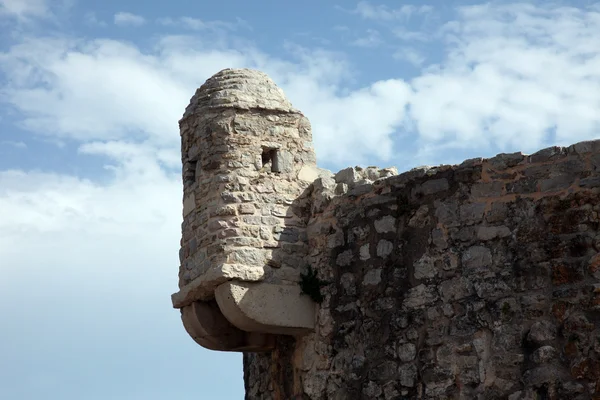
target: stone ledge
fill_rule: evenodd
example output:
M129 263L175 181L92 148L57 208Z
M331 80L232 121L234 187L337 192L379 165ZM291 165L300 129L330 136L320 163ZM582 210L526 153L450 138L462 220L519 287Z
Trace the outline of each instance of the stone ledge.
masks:
M277 334L300 335L314 330L315 322L315 303L307 296L302 296L300 287L296 285L280 285L272 284L229 281L216 288L215 297L221 311L230 323L244 331Z
M229 280L234 279L253 282L264 280L264 267L252 267L240 264L222 264L211 268L202 275L196 278L171 296L172 302L174 308L182 308L198 300L206 301L214 298L215 289L220 285Z

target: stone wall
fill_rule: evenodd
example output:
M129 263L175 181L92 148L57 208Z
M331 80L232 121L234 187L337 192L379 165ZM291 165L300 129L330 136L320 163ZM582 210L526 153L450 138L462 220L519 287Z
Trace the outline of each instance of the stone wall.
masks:
M306 235L311 252L306 260L328 284L321 289L324 299L318 307L315 333L279 342L271 353L245 353L244 360L246 399L585 399L600 398L600 218L600 141L580 143L567 148L550 147L532 155L502 154L490 159L473 159L456 166L416 169L397 176L390 170L348 168L331 177L318 178L295 202L310 212Z

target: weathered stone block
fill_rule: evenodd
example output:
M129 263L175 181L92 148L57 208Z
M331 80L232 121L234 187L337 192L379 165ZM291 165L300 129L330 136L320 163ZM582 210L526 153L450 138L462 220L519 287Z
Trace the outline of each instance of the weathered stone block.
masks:
M392 216L386 216L380 219L379 219L374 222L375 228L375 230L379 233L391 232L395 232L396 228L396 219Z
M340 171L335 175L335 179L336 183L344 183L348 185L350 185L354 184L354 182L358 181L361 177L357 170L353 167L349 167Z
M491 182L489 183L478 183L472 186L471 193L474 198L499 197L503 195L504 191L504 182Z
M382 258L386 257L392 253L393 249L393 243L387 240L383 239L379 241L377 245L377 249L376 253L378 257L382 257Z
M381 269L373 269L375 270L371 270L366 273L363 281L363 285L367 286L371 286L378 285L381 281Z
M440 178L442 179L429 180L421 184L420 187L416 187L413 191L413 197L416 193L420 193L424 195L431 195L439 192L448 190L450 186L446 178Z
M462 299L471 295L474 293L473 287L471 282L467 278L463 277L459 277L444 281L440 285L440 292L442 297L445 302L450 302Z
M492 257L490 249L486 247L480 246L472 246L463 252L461 261L464 268L471 271L478 270L484 270L488 269L491 265L492 261Z

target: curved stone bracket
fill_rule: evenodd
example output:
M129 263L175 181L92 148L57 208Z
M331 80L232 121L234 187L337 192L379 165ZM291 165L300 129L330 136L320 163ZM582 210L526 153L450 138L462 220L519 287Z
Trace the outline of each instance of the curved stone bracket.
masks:
M275 284L229 281L217 287L215 291L215 298L222 313L231 324L244 331L277 334L300 335L314 330L315 322L315 303L307 296L302 296L300 287L296 285L279 285Z
M272 335L242 331L231 324L223 315L215 301L205 302L197 301L186 306L181 309L181 316L184 327L190 336L201 346L211 350L226 351L266 351L273 348L275 341Z

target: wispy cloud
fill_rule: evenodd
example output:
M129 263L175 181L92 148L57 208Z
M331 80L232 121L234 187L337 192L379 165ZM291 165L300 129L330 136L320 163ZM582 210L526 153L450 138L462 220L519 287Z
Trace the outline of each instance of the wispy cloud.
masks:
M163 63L169 60L143 54L135 46L111 40L95 40L84 43L76 41L41 38L25 42L0 55L0 67L11 79L11 84L4 89L12 104L28 116L22 121L25 128L42 134L82 140L113 139L126 137L137 132L143 132L143 137L153 137L157 140L176 140L167 134L173 130L172 121L178 119L189 97L187 87L196 85L193 81L186 81L185 77L176 78Z
M439 34L439 30L432 31L420 30L410 30L403 26L394 26L391 30L395 38L396 38L405 42L427 42L435 39L436 38L440 38Z
M421 67L426 59L424 55L419 51L414 48L408 47L402 47L393 53L392 57L397 60L410 62L409 63L414 66L417 67Z
M87 25L91 26L106 27L107 23L104 21L100 20L94 12L86 12L84 16L84 21Z
M383 42L382 38L380 34L377 30L372 29L368 29L365 34L351 42L354 46L369 48L376 47L382 44Z
M442 21L432 29L431 22L442 18L429 7L403 6L396 9L360 1L354 12L367 20L384 23L399 45L391 55L393 59L406 61L423 71L407 82L411 88L406 124L394 126L397 131L411 134L419 151L414 156L426 163L434 163L452 148L464 150L477 148L481 152L517 150L531 151L548 144L564 144L600 136L600 115L592 110L600 108L600 49L594 44L600 42L600 31L594 28L600 23L600 14L597 6L582 8L548 5L490 3L456 8L451 20ZM408 25L405 20L418 14L426 14L425 22ZM393 40L387 40L385 45L394 46ZM435 60L435 64L427 64L426 60ZM405 106L399 103L398 110Z
M3 140L4 141L0 141L0 145L3 146L10 147L18 149L26 149L27 147L26 143L25 143L21 141L17 141Z
M0 0L0 16L4 16L13 17L21 21L25 21L34 18L45 18L51 16L47 0Z
M351 162L359 163L370 154L389 160L395 123L403 118L409 87L400 80L373 84L351 93L340 94L340 85L349 73L349 67L339 54L296 47L287 48L296 60L292 62L273 57L249 46L241 51L208 48L196 38L162 37L151 53L144 53L135 46L112 40L94 40L87 42L50 39L40 39L27 41L0 55L0 67L10 78L10 83L4 90L11 104L24 113L23 127L39 134L82 141L99 140L121 140L132 137L169 148L177 148L179 139L173 122L179 119L194 89L216 71L228 67L250 67L265 70L285 89L290 99L312 119L319 132L315 139L320 154L333 163ZM336 117L341 113L351 116L342 120ZM365 136L363 131L371 129L371 135Z
M444 146L453 145L457 147L495 146L501 149L514 149L533 150L547 142L566 144L597 136L600 131L600 116L596 111L600 106L600 49L596 46L600 39L600 32L595 28L600 21L600 14L594 11L569 7L537 6L524 4L502 5L487 5L458 8L459 18L446 24L442 30L445 40L445 59L437 65L430 65L424 74L411 81L415 94L411 102L411 113L423 142Z
M196 31L215 30L223 30L234 31L241 28L251 30L251 26L244 20L237 17L235 22L216 20L208 21L196 18L187 17L172 18L168 17L166 18L161 18L157 20L158 24L171 27L178 27Z
M357 14L366 19L383 21L406 20L412 16L421 14L421 15L429 13L433 10L433 7L426 5L414 6L416 5L403 5L398 8L390 8L384 5L374 5L366 1L360 1L352 12Z
M139 15L134 14L126 12L119 12L114 15L114 24L121 26L132 26L136 27L145 24L145 18Z

